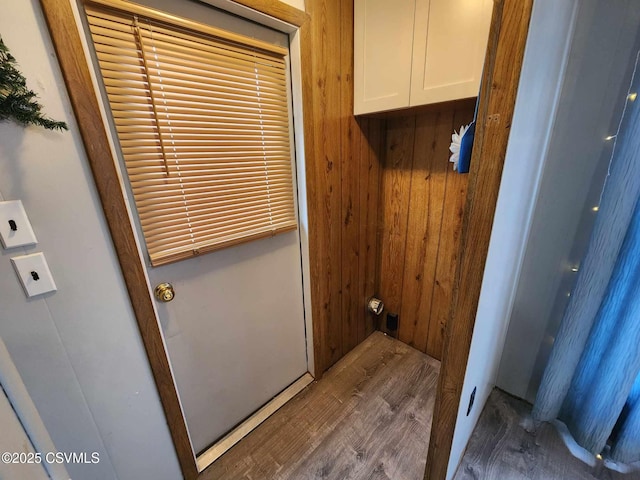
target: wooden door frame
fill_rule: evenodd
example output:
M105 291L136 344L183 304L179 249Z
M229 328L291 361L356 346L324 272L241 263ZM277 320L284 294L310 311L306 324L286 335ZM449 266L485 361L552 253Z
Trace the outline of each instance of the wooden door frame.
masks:
M494 0L494 10L487 52L476 135L456 278L451 314L445 338L445 347L437 392L425 480L445 480L480 291L515 100L533 0ZM144 263L140 256L115 162L112 157L108 134L101 117L99 104L78 31L70 1L40 0L78 125L119 262L184 478L192 480L200 477L164 344L147 283ZM297 27L300 38L302 73L303 123L309 205L310 255L315 255L316 225L313 197L317 195L312 161L314 152L311 16L278 0L232 0L237 3ZM315 360L321 358L320 327L317 321L313 323ZM323 260L310 258L311 278L318 278L316 270ZM313 318L319 319L322 306L312 297Z
M533 4L533 0L495 0L479 98L475 137L456 273L453 289L453 296L446 330L424 480L445 480L446 476L465 377L495 212L512 120Z

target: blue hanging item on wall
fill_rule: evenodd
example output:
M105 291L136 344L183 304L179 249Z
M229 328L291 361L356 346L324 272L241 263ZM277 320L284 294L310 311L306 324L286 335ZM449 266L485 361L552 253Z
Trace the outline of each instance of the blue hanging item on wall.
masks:
M461 126L459 133L454 131L452 135L452 141L449 149L452 154L449 161L452 162L454 171L458 171L460 173L468 173L470 164L475 132L475 120L467 126Z
M475 125L476 123L474 119L470 124L462 137L460 144L458 167L457 169L459 173L467 173L469 172L471 156L473 147L475 132Z
M454 132L452 136L452 142L450 147L451 155L450 160L453 164L454 170L460 173L468 173L470 169L470 165L475 135L475 129L480 95L477 96L473 121L466 127L462 126L460 129L460 133Z

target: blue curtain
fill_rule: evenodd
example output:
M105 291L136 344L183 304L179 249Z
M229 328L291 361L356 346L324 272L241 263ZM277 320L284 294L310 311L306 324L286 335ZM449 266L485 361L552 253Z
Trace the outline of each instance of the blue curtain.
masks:
M559 418L566 424L577 443L593 453L601 453L626 405L631 406L630 395L634 384L640 372L640 203L637 203L632 222L625 239L608 288L562 407ZM633 444L633 439L627 436L635 436L636 451L625 452L624 458L612 458L625 464L640 460L640 430L629 428L625 423L639 413L633 409L622 426L618 440Z
M638 376L634 386L632 392L628 398L622 413L619 419L611 453L611 458L618 462L627 463L631 463L637 460L640 449L640 376Z
M533 418L538 421L560 420L564 424L576 443L594 455L605 452L609 459L619 465L640 462L640 137L640 101L629 101L616 139L611 168L588 249L581 265L576 284L562 322L534 405Z

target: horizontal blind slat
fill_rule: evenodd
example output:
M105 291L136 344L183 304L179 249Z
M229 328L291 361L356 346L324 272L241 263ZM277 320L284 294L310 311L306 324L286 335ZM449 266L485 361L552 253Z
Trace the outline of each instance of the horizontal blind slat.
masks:
M232 107L234 112L249 112L257 117L269 115L275 115L280 116L283 112L287 112L287 103L266 102L261 109L246 98L240 98L226 97L222 95L215 99L192 96L181 98L160 92L159 107L168 115L175 113L201 113L202 110L207 111L220 107ZM143 108L150 104L144 95L145 90L132 90L127 93L123 93L122 89L106 86L107 93L113 97L114 109L138 111Z
M151 178L139 180L132 180L131 184L135 194L141 188L157 186L163 187L155 191L162 193L162 188L167 191L171 189L181 189L185 190L196 184L202 185L205 182L211 185L229 185L235 183L241 184L245 182L255 181L257 179L263 179L266 189L269 183L273 184L274 182L283 181L289 182L291 175L286 173L277 173L269 176L269 182L267 182L265 176L249 176L234 174L229 174L219 178L205 177L198 175L180 177L176 180L168 177L162 178Z
M176 174L182 179L182 183L185 184L193 178L201 179L206 178L219 179L222 181L227 181L233 179L264 178L266 182L269 179L275 180L282 178L288 179L290 174L289 167L270 170L274 172L273 176L264 169L260 170L222 170L218 173L211 170L181 170L176 173L175 170L170 170L168 175ZM130 175L132 184L138 184L141 182L151 182L157 179L162 180L166 179L166 172L143 172Z
M173 124L172 128L174 136L191 136L214 135L245 136L254 134L254 127L249 123L238 124L217 122L215 130L212 134L212 128L200 127L181 126ZM119 129L123 135L130 134L153 134L156 132L155 128L148 125L122 125ZM260 127L265 130L265 134L277 136L289 135L288 130L282 126L265 124Z
M260 184L264 188L265 181L262 179L258 181L255 179L236 179L235 183L228 180L220 181L209 179L204 180L200 179L193 179L188 186L188 191L184 192L184 196L188 196L192 192L200 192L209 189L219 188L226 189L233 188L234 186L243 187L248 187ZM168 184L160 180L154 180L156 181L144 183L135 187L136 190L135 195L144 198L143 195L148 194L155 195L159 195L165 190L168 195L171 190L176 190L181 188L179 183Z
M163 82L167 85L178 87L191 88L199 90L207 90L213 88L228 89L226 90L238 89L242 90L244 87L249 85L248 80L243 83L236 81L238 77L217 75L213 78L187 74L178 72L165 72L163 78ZM130 82L140 81L141 77L146 84L146 80L143 76L142 67L132 61L127 64L120 64L110 61L106 53L101 52L98 48L97 52L102 56L103 77L112 81ZM282 86L278 81L272 84L265 81L261 81L261 92L273 95L281 94ZM211 75L219 73L215 71L209 71Z
M291 227L296 228L296 224L294 220L288 219L283 219L268 225L264 225L256 224L252 225L248 224L240 224L231 228L227 228L222 232L213 232L201 235L196 239L190 236L174 237L169 240L163 240L160 246L156 245L152 245L149 249L151 255L160 252L164 253L170 250L180 250L199 249L211 242L212 240L221 241L232 238L239 238L243 236L250 235L260 232L272 232Z
M262 122L285 126L289 124L284 119L281 111L279 115L264 114L261 118L256 118L255 112L234 110L231 108L219 106L208 115L206 113L172 113L170 123L165 119L160 119L159 123L161 127L165 127L169 124L196 125L202 126L203 122L212 121L217 118L239 121L248 121L259 127ZM120 111L114 110L113 115L117 122L120 119L126 119L130 120L129 124L135 124L138 118L138 112Z
M186 67L181 67L174 70L167 70L161 73L163 78L168 83L185 85L191 83L200 88L210 85L231 88L249 87L255 83L255 76L251 77L221 68L217 69L211 68L208 73L211 77L204 77L200 70ZM127 78L132 75L139 74L142 70L141 64L133 57L123 54L117 55L96 49L97 57L101 61L105 74L116 78ZM258 79L261 83L261 87L268 92L279 91L286 87L284 81L277 78L271 78L260 75ZM157 77L157 69L149 73Z
M271 224L268 213L261 212L258 214L251 216L239 214L229 217L225 222L221 222L213 226L206 220L203 225L199 225L184 230L185 235L193 236L193 241L200 241L206 238L210 238L226 236L232 232L237 232L247 229L269 227ZM155 249L162 246L175 238L179 238L179 233L174 226L166 226L168 227L154 229L153 235L150 235L147 242L150 249ZM294 217L287 214L273 215L277 223L288 221L293 221Z
M237 174L242 174L253 175L257 172L262 172L264 177L269 171L280 172L289 172L291 167L284 162L270 162L259 165L248 165L244 166L240 165L232 165L224 164L220 166L206 164L194 165L178 165L167 160L167 165L157 163L153 165L147 165L139 166L135 164L130 165L131 174L142 175L146 173L154 174L160 166L171 169L170 173L175 173L178 175L183 172L190 172L199 173L201 177L216 176L222 172L227 172Z
M225 186L211 188L207 187L195 188L190 188L188 192L184 193L173 192L169 191L161 199L157 199L157 194L154 192L139 192L138 196L139 200L136 204L141 210L147 207L152 208L156 205L172 204L179 202L188 202L209 199L213 195L218 192L222 195L256 195L256 192L264 192L264 181L259 185L251 185L233 188L229 188ZM291 192L286 185L275 185L269 190L274 194L278 194L283 190L291 194Z
M253 138L251 131L234 130L228 129L213 128L196 133L176 131L176 129L172 127L172 137L177 142L183 142L192 141L195 143L210 142L214 142L226 139L241 141L240 140ZM157 140L157 133L152 130L146 130L144 124L136 130L135 130L123 128L120 137L121 142L143 142L153 140ZM282 141L288 139L287 132L281 130L274 129L265 131L265 140Z
M213 134L208 138L199 137L186 139L182 138L176 138L172 132L171 137L172 144L178 152L205 151L210 150L212 154L225 148L230 147L246 147L247 152L259 149L263 152L271 154L288 152L288 143L286 137L269 137L265 136L263 140L256 139L251 137L239 137L224 138ZM132 151L137 150L145 150L157 146L157 137L147 137L138 136L134 137L124 138L121 141L122 145ZM240 148L232 148L236 151Z
M255 100L254 92L249 89L212 83L211 84L190 82L182 80L168 81L163 77L163 91L167 94L187 96L194 98L206 98L210 97L215 93L226 96L227 99L236 98L240 99L251 98ZM139 79L131 78L124 79L118 78L105 77L105 86L110 87L114 94L129 94L130 90L143 91L149 90L144 78L140 75ZM261 98L266 101L277 103L286 103L286 99L281 98L281 90L265 88L261 90Z
M164 212L160 215L154 216L142 220L143 228L153 227L154 231L159 231L163 228L181 226L184 221L184 216L187 215L191 232L200 226L208 228L225 224L225 220L228 222L234 222L239 218L246 219L250 215L266 217L274 217L280 215L288 216L289 214L286 208L287 199L283 199L279 202L275 201L269 201L269 207L266 207L262 202L263 208L256 208L256 204L246 204L244 203L234 206L233 213L227 216L220 214L229 209L225 206L215 208L194 210L190 208L183 211L177 211L172 213Z
M242 195L232 195L228 197L215 200L208 198L204 201L199 201L198 199L188 200L180 200L172 202L164 202L145 207L141 205L138 211L140 215L154 215L163 216L175 214L186 210L193 211L200 211L206 209L217 207L226 207L230 205L260 205L264 204L266 199L271 199L275 202L289 200L291 196L289 191L284 193L278 194Z
M160 58L161 63L172 63L168 59L179 62L202 64L202 70L206 70L211 65L218 65L230 70L247 71L253 72L258 70L266 75L272 75L279 78L284 78L283 68L285 62L281 59L261 57L252 53L239 53L223 48L215 47L211 48L205 45L160 34L156 29L151 32L143 28L141 32L143 39L153 46L152 54Z
M160 256L150 255L153 266L159 266L186 259L203 254L238 245L239 244L274 236L275 235L289 232L297 228L296 223L287 223L272 229L247 233L243 233L243 235L221 239L214 243L205 243L197 249L185 249L167 250Z
M142 212L157 209L169 209L175 207L182 206L186 203L188 204L206 202L213 202L208 190L204 193L192 192L186 195L173 195L170 193L163 197L161 201L158 201L154 198L142 198L137 204L138 211ZM278 196L285 195L291 198L292 192L284 187L274 187L270 190L270 194L265 193L263 187L254 190L240 189L227 191L222 194L231 201L236 198L263 198L269 196Z

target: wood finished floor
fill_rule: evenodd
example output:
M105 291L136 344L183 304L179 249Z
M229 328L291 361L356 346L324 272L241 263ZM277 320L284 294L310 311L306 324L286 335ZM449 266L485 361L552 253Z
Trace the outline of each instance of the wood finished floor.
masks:
M492 393L481 415L455 476L453 480L624 480L640 480L640 473L623 475L600 466L592 468L572 456L553 427L544 423L535 434L529 433L521 426L521 422L531 411L531 405L496 389Z
M207 469L204 475L205 480L224 480L241 479L264 480L358 479L423 480L439 366L439 362L412 348L379 332L375 332L328 371L321 380L312 384L288 403Z

